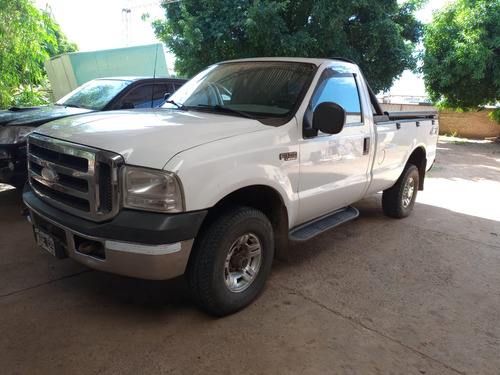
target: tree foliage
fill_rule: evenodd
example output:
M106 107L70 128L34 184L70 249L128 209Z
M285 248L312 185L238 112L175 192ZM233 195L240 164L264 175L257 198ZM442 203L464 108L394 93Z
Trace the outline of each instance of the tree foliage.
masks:
M0 0L0 7L0 58L0 109L7 108L14 105L34 105L47 103L49 99L48 94L40 89L46 84L47 79L43 63L49 58L56 55L77 50L76 44L69 42L52 16L49 11L40 11L34 7L30 0Z
M431 99L444 109L455 109L467 111L500 101L500 0L457 0L434 15L433 22L426 26L426 33L424 41L425 49L422 69L427 89ZM493 112L493 117L500 121L500 107Z
M352 59L360 65L375 91L389 88L395 78L401 75L404 69L415 69L416 59L413 55L414 48L420 37L423 27L415 18L412 13L427 0L410 0L400 6L396 0L185 0L180 2L163 4L166 11L166 20L152 23L157 37L164 42L177 57L175 68L180 75L191 76L206 66L218 61L248 57L269 56L331 57L340 56Z

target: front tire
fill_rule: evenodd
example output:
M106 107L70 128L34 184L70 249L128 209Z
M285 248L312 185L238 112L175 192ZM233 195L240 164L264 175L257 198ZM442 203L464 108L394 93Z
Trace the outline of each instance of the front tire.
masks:
M402 174L393 187L384 190L382 198L382 205L384 213L388 216L396 218L403 218L409 216L413 209L416 199L419 183L419 172L416 166L411 164L407 164Z
M210 314L218 316L225 316L240 310L254 300L263 288L270 271L274 254L274 241L272 227L268 219L261 211L248 207L234 207L222 214L200 233L200 237L196 242L188 265L187 274L190 292L193 299L198 306Z

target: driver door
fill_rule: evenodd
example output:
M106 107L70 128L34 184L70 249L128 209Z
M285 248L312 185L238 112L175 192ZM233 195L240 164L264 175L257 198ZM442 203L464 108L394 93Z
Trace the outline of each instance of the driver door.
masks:
M346 124L343 130L338 134L333 135L320 132L314 137L301 139L300 146L299 214L298 224L303 223L348 205L360 199L366 190L369 180L370 146L371 138L370 125L364 121L358 87L358 82L355 74L340 71L329 68L322 73L309 107L314 111L317 105L325 101L338 103L346 110Z

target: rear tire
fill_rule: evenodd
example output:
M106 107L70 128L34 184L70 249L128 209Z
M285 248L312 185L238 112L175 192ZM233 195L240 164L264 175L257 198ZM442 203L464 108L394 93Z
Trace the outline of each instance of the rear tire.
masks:
M223 316L231 314L241 309L253 301L262 290L270 271L274 254L274 242L272 226L268 219L261 211L248 207L234 207L225 212L202 231L194 246L188 266L187 273L189 288L192 298L199 307L212 315Z
M403 218L409 216L413 209L415 202L419 185L419 172L416 166L409 164L404 169L402 174L393 187L384 190L382 198L382 205L384 213L388 216L396 218Z

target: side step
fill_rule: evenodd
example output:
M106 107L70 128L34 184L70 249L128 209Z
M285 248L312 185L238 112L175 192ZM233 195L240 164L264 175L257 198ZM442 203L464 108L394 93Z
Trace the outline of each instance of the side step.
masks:
M359 216L359 211L355 208L351 206L346 207L314 220L292 229L289 233L289 240L295 242L300 242L305 241L330 229L355 218Z

